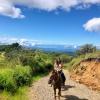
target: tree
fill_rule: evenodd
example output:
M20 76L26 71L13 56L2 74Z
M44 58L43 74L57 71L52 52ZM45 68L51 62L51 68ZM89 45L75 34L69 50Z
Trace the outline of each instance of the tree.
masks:
M79 55L90 53L92 53L96 51L96 47L91 44L86 44L82 46L81 46L79 50L78 50L75 52Z
M10 45L12 46L10 47L14 48L18 48L20 46L19 43L14 43Z
M7 53L11 52L15 50L20 50L21 49L21 45L20 47L19 43L12 43L11 45L7 45L5 48L5 52Z

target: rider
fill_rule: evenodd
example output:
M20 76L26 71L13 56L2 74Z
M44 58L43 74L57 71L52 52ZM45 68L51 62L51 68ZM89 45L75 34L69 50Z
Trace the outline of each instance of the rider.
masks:
M60 58L59 58L55 60L54 65L54 70L59 71L61 72L61 76L63 81L63 85L65 85L65 81L66 79L64 74L62 70L63 66L62 62Z

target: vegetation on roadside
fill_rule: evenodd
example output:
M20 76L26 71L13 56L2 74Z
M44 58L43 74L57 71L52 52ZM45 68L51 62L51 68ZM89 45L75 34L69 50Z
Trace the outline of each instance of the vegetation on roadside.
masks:
M72 70L75 66L76 65L81 61L88 58L95 58L100 57L100 51L96 49L96 47L92 45L88 44L83 46L78 50L76 52L73 56L65 53L48 52L40 51L42 50L33 49L29 49L21 46L17 43L14 43L10 45L0 45L0 91L2 91L0 96L1 96L0 98L4 97L3 96L7 97L7 100L9 100L9 96L10 98L11 96L12 100L22 100L18 98L23 98L27 90L28 86L30 86L32 82L37 80L45 75L46 75L51 71L53 67L54 59L59 57L61 58L63 62L63 66L70 70ZM22 96L20 95L21 93L22 95ZM5 98L4 100L6 100Z
M32 82L37 80L45 75L46 75L52 70L53 66L53 62L55 58L61 57L62 61L63 59L64 64L72 60L72 56L67 55L69 54L60 53L50 52L46 52L39 50L33 49L29 49L21 46L17 43L14 43L10 45L0 45L0 90L2 91L0 97L1 99L4 95L7 99L4 100L9 100L10 96L12 99L13 100L21 100L18 98L22 98L20 94L20 92L24 92L23 93L22 95L24 96L26 92L23 90L27 90L27 87L31 85ZM26 89L23 88L26 87Z
M82 60L90 58L100 58L100 50L97 50L97 48L91 44L87 44L82 46L79 48L80 49L76 51L76 56L74 57L73 58L70 62L66 64L66 66L71 72L76 66L77 68L77 64L79 64Z
M5 90L0 92L0 100L28 100L27 94L28 90L28 87L26 86L22 86L24 87L19 87L14 95L13 95L10 93L6 91Z
M31 71L30 67L28 66L22 67L24 66L16 66L15 69L10 69L12 68L8 69L9 68L5 69L1 69L0 74L0 90L4 90L12 93L15 93L20 86L30 85L31 83L32 78Z

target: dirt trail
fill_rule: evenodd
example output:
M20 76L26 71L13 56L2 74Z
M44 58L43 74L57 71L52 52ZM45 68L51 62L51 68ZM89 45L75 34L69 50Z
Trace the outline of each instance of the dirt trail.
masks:
M60 99L61 100L100 100L100 92L93 91L84 85L80 84L75 82L70 79L69 74L67 71L64 71L64 72L66 76L66 85L65 89L62 89L62 95ZM45 77L41 79L37 82L32 85L32 87L30 87L29 92L29 100L54 100L54 97L53 88L48 85L48 81L49 77L48 75L47 77ZM58 96L57 99L58 100Z

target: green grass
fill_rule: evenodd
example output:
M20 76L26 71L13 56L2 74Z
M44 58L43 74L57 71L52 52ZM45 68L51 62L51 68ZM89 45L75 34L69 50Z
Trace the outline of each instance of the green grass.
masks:
M77 63L78 65L82 60L90 58L100 58L100 51L97 51L92 53L88 53L85 55L81 55L73 58L70 62L65 64L64 66L70 71L71 71L77 67Z
M44 77L49 74L47 73L49 72L44 72L46 73L42 73L38 74L40 73L35 74L32 80L34 81L32 82L35 82Z
M4 55L5 53L4 52L0 52L0 61L6 60L5 59Z
M73 58L71 62L70 62L65 65L66 67L69 71L73 70L73 69L76 65L80 63L80 61L81 61L85 58L83 56L79 56L81 57Z
M28 100L27 91L28 93L28 87L26 86L27 87L23 86L25 87L20 87L14 95L13 95L6 91L2 91L0 94L0 100Z

